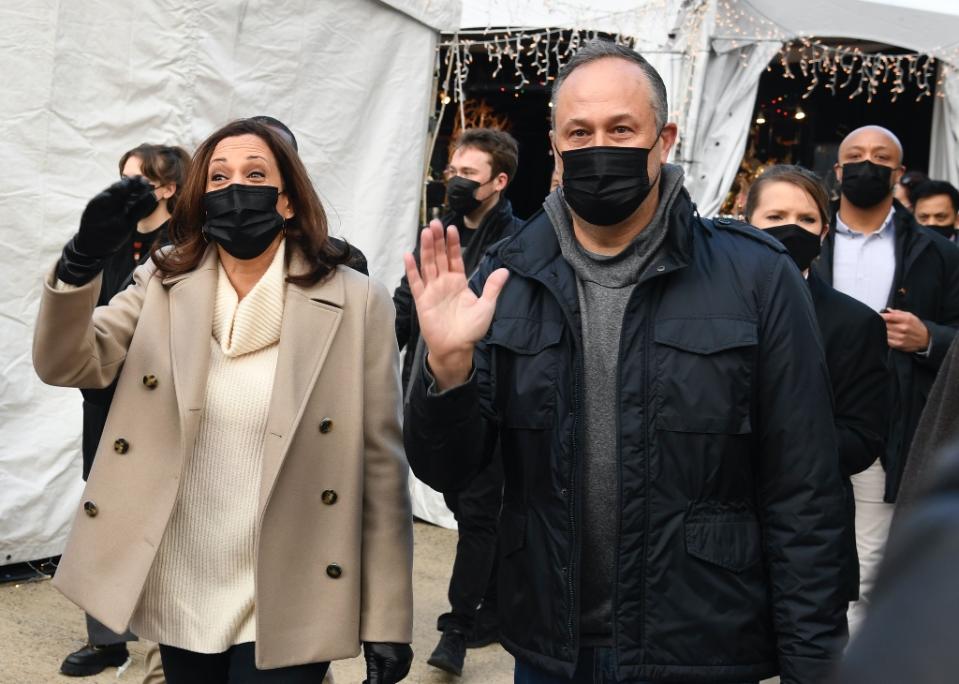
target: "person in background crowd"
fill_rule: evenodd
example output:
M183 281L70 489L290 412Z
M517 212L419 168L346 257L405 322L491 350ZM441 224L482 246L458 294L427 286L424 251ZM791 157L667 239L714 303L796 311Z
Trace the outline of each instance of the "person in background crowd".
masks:
M956 647L956 635L959 631L959 593L956 588L956 569L959 565L959 442L952 440L939 450L921 492L901 516L898 512L876 585L873 603L857 636L850 644L834 680L835 684L954 684L959 670L959 651ZM956 405L953 401L950 422L955 425Z
M911 212L914 208L914 199L911 193L917 185L928 180L927 175L921 171L913 170L903 171L902 177L894 184L893 194L894 198L906 209Z
M828 217L829 203L825 187L812 172L799 166L776 165L768 168L751 186L746 199L745 217L748 222L774 236L786 247L801 272L806 276L824 346L834 399L833 405L847 509L845 588L850 601L856 601L859 593L859 565L855 534L855 502L850 477L866 469L875 462L884 449L886 428L889 419L887 395L889 382L886 358L888 354L885 325L881 317L864 304L835 290L809 270L829 229Z
M144 143L124 153L119 162L120 178L145 177L152 189L135 198L135 204L129 208L130 221L135 223L135 230L131 230L128 239L104 264L97 305L105 305L132 282L133 270L147 260L154 246L168 243L167 226L181 190L189 167L189 154L180 147ZM120 667L129 657L126 642L137 638L132 633L116 634L88 614L86 618L88 642L84 647L68 655L61 664L60 673L70 676L92 676L109 667ZM93 463L116 387L115 383L103 389L83 389L82 477L86 481Z
M328 241L325 213L299 157L288 143L268 126L241 119L218 129L199 146L169 229L172 244L135 271L133 284L103 307L94 307L104 261L129 239L130 207L152 189L143 179L124 179L90 200L78 230L45 280L34 341L34 366L43 381L60 386L103 387L117 379L117 391L97 456L54 581L57 588L113 630L127 628L158 642L168 683L189 683L318 682L330 660L355 656L362 642L369 684L392 684L406 677L412 657L412 524L401 438L401 397L391 301L383 287L345 266L349 255Z
M901 144L893 133L879 126L865 126L850 133L841 144L834 172L841 184L840 202L819 258L812 270L828 284L879 312L886 324L890 374L889 396L891 417L886 435L886 447L875 464L852 477L856 509L856 535L860 564L860 598L850 606L849 619L851 633L859 626L867 608L892 517L901 477L915 429L933 381L959 325L959 249L941 237L919 227L912 214L893 198L893 189L903 173Z
M503 476L501 460L497 454L463 491L443 493L445 501L458 523L458 542L448 593L451 611L440 616L437 625L442 637L428 660L430 665L459 676L462 672L467 648L480 647L498 639L496 596L497 527L502 503ZM445 226L456 225L463 239L465 269L471 274L490 245L513 234L520 223L504 194L518 169L518 145L507 132L490 129L466 129L456 141L446 172L449 213L441 220ZM406 348L403 377L406 388L415 376L416 360L422 361L424 350L408 280L405 275L393 296L397 312L396 331L399 348Z
M407 405L404 439L414 473L441 492L462 490L489 462L498 443L503 457L505 489L500 528L500 631L502 643L516 658L516 683L693 681L754 682L780 672L783 684L824 682L847 635L842 577L844 510L828 372L806 286L781 243L755 229L728 219L701 219L683 187L683 170L665 162L679 131L669 120L665 85L656 70L636 51L610 42L589 41L568 61L554 82L552 143L563 181L537 214L491 253L468 285L457 230L434 221L421 235L420 264L408 253L404 260L426 348Z
M946 181L928 180L916 186L911 194L914 202L914 215L918 223L941 235L954 244L957 240L957 228L959 228L959 190Z

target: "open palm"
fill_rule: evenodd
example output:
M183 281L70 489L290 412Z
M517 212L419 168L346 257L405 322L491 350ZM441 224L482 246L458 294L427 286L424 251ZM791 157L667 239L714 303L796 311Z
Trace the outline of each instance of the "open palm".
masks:
M477 297L468 286L458 233L455 227L450 227L446 236L440 221L433 221L421 234L419 269L411 253L404 256L406 272L415 303L421 334L429 351L431 365L448 363L453 366L462 366L465 362L467 374L475 343L483 337L491 324L497 299L508 277L507 269L498 269L488 277L481 296Z

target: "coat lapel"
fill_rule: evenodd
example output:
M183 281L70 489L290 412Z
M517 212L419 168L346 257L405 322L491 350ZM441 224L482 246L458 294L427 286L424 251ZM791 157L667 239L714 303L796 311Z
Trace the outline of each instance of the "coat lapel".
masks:
M171 360L183 442L183 453L188 453L192 449L201 411L203 407L209 363L213 312L217 282L217 251L211 247L206 252L198 268L188 273L163 279L163 284L170 287Z
M335 274L315 286L302 287L291 283L287 284L277 363L268 416L260 488L260 515L265 508L293 436L297 428L340 324L345 300L342 278Z

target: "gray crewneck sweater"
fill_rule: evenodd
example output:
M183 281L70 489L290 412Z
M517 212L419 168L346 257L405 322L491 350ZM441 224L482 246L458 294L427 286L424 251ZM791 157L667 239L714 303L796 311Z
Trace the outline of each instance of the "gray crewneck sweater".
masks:
M580 487L582 502L580 584L580 624L581 646L610 645L612 632L612 604L617 538L619 502L617 374L619 365L620 337L625 310L639 277L657 253L665 237L671 208L683 185L683 171L676 165L663 165L659 206L648 226L620 253L611 257L593 254L583 249L574 236L571 218L560 187L547 198L543 206L555 229L563 256L576 274L582 327L584 380L582 425L585 438L582 450L582 475Z

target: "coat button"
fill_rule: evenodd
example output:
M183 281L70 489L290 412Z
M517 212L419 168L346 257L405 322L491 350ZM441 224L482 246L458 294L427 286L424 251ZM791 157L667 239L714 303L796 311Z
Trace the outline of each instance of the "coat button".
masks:
M338 499L338 494L333 490L326 490L322 492L321 498L323 503L327 505L332 505L336 503Z
M149 389L155 389L158 384L158 379L156 375L152 374L148 374L143 376L142 381L144 386Z
M907 289L904 287L900 287L897 292L899 296L905 296L907 293Z
M339 578L342 574L342 570L339 565L334 563L327 566L326 570L326 574L331 578L335 579Z
M114 443L114 449L116 453L120 454L124 454L129 451L130 445L128 441L123 438L118 438Z
M95 517L98 513L98 507L94 502L90 501L86 501L83 505L84 510L86 514L90 517Z
M327 434L332 430L333 426L333 421L328 417L322 419L319 425L319 431L323 434Z

